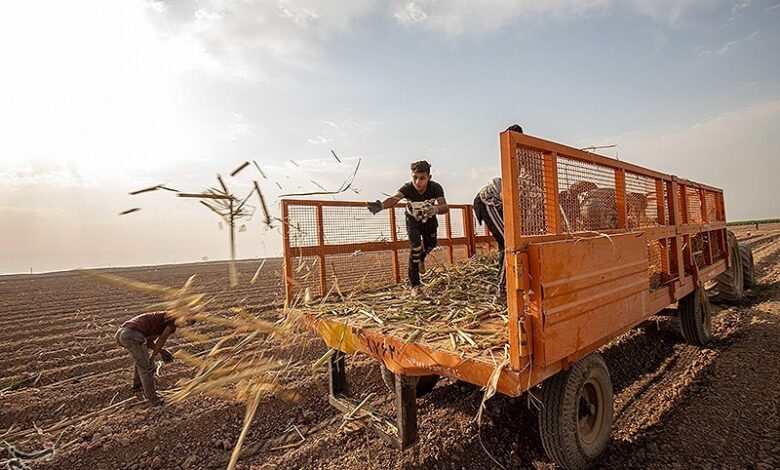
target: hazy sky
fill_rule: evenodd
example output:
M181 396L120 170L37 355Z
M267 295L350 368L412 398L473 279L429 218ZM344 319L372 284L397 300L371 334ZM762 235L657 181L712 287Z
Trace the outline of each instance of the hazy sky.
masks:
M310 179L334 189L347 177L359 157L363 159L351 199L373 200L397 189L407 177L408 161L427 158L451 202L469 202L477 189L498 172L498 133L510 124L520 123L529 134L577 146L618 143L606 155L725 188L729 219L780 217L777 183L780 166L780 0L409 0L121 1L14 1L3 6L0 32L0 273L67 269L79 266L129 265L225 258L227 233L218 229L216 217L200 205L160 192L131 197L126 192L160 182L196 192L246 159L258 160L272 179L260 181L270 199L279 194L275 180L288 190L316 190ZM265 230L257 217L238 238L240 257L272 256L280 253L279 233ZM250 169L227 183L244 193L257 172ZM144 210L119 218L118 212L138 206ZM329 154L333 147L345 162L340 166Z

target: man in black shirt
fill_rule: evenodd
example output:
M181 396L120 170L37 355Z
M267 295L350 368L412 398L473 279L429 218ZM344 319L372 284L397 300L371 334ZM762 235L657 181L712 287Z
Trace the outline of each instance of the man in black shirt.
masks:
M384 200L367 203L368 208L374 215L384 209L394 207L402 198L408 201L405 213L406 226L410 247L410 251L408 275L413 297L420 297L420 274L425 271L424 263L426 256L437 246L437 235L438 223L436 215L446 213L448 209L442 186L431 180L430 165L427 161L419 161L411 164L412 180L404 185L392 196Z

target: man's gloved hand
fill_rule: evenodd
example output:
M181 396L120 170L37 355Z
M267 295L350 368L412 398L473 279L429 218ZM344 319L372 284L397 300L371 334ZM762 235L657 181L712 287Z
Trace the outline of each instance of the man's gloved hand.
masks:
M382 211L383 209L381 201L378 200L374 202L368 202L367 205L368 209L372 214L376 214Z
M420 221L424 223L429 219L433 218L436 212L435 207L431 201L424 201L420 202L411 202L411 211L416 220Z
M163 348L160 353L160 356L163 362L167 364L173 362L174 358L173 353L169 350L165 348Z
M436 210L434 204L430 201L425 201L423 206L422 208L423 218L426 219L430 219L434 217L436 213Z

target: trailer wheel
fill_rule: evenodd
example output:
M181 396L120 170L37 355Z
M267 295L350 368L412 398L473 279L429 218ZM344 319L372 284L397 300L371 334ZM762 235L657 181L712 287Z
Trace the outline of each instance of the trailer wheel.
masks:
M752 249L748 246L740 243L739 247L743 276L743 285L745 290L756 287L755 269Z
M712 325L709 301L704 291L700 288L697 288L692 292L678 301L678 310L682 333L686 341L690 344L698 346L702 346L708 343L712 337Z
M742 298L744 293L744 289L743 270L741 264L741 257L738 243L736 237L733 232L727 231L727 240L730 260L731 264L727 270L716 277L717 289L717 293L712 300L716 302L733 303L739 302Z
M423 396L431 392L439 380L439 375L427 375L425 376L419 376L416 388L416 393L418 397ZM381 366L381 371L383 380L387 389L393 393L395 393L395 374L383 364Z
M593 353L576 362L569 370L562 371L542 383L542 408L539 413L539 425L541 438L546 454L560 466L566 469L583 469L593 466L609 444L613 417L613 388L607 367L600 353Z

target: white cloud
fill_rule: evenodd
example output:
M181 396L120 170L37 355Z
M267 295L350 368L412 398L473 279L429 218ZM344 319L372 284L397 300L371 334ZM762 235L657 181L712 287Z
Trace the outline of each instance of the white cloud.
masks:
M226 139L230 141L236 141L242 137L251 134L250 129L243 115L238 113L233 113L232 118L232 122L228 125L228 129L226 133Z
M633 9L640 14L648 16L654 19L665 23L674 24L678 23L687 12L699 6L715 3L707 0L630 0L628 2Z
M52 164L40 162L0 170L0 187L5 188L32 186L41 186L61 188L94 188L100 186L94 178L81 174L76 167L72 165Z
M391 11L396 20L402 25L418 25L425 29L444 33L448 35L475 34L499 30L520 19L542 16L560 18L603 12L610 2L610 0L453 0L445 2L437 0L393 1L391 2Z
M317 67L318 45L334 36L349 33L358 21L374 9L375 0L337 0L326 3L315 0L271 0L256 2L236 0L205 0L188 9L172 3L166 3L165 8L153 8L153 14L161 28L169 33L172 40L195 45L215 62L206 67L206 71L224 78L253 80L270 79L287 68L306 69Z
M333 139L322 136L317 136L313 138L307 138L307 142L310 144L314 145L328 143L332 142L332 140Z
M651 17L657 21L670 24L678 23L687 12L694 8L709 3L704 0L628 0L621 2L617 0L452 0L448 1L436 0L393 0L391 4L391 13L400 24L407 26L415 26L453 36L465 34L477 34L491 32L509 27L516 22L533 18L546 17L560 20L593 15L610 14L623 4L635 13Z
M744 37L729 41L722 46L716 49L699 49L698 54L703 57L717 55L722 55L733 51L736 49L741 48L755 41L759 34L758 31L754 31L749 35Z
M400 9L393 12L393 16L402 24L411 24L423 22L429 18L427 14L416 2L410 1Z
M777 197L776 178L780 171L780 136L776 133L780 125L780 99L757 104L730 112L708 117L690 125L641 133L634 133L603 138L599 141L619 142L621 159L646 167L723 188L725 192L729 219L763 218L780 216L780 201Z

